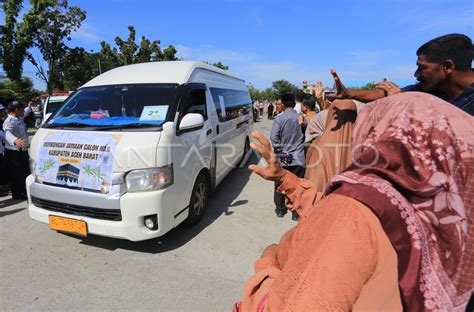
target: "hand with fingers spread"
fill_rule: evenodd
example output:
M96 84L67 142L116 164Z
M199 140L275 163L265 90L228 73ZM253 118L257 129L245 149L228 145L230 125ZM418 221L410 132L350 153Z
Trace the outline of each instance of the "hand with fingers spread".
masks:
M350 98L349 91L344 85L340 79L337 73L334 69L331 69L331 75L333 76L336 86L336 94L328 97L330 101L337 99L346 99Z
M247 168L253 172L259 175L263 178L267 180L279 182L283 182L288 172L287 170L283 169L278 160L277 156L273 153L272 149L271 144L267 137L260 132L255 131L250 134L261 144L252 143L250 144L251 148L255 150L264 158L268 165L268 166L264 168L257 165L251 165Z
M379 89L384 90L384 91L388 97L389 96L400 93L402 92L401 88L398 87L395 83L388 81L384 81L375 84L376 88Z

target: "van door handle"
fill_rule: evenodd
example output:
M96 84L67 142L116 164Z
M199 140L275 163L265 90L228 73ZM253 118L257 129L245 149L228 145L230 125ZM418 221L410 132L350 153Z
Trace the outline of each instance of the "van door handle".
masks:
M212 135L212 129L211 129L207 130L206 136L207 135L208 137L211 133Z
M219 125L216 125L216 134L219 134Z
M236 129L239 129L242 125L250 123L248 122L250 121L246 120L242 122L241 122L236 125Z

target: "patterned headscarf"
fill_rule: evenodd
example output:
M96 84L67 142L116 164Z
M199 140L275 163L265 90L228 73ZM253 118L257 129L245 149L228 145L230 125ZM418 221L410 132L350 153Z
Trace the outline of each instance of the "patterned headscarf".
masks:
M326 194L333 192L351 197L367 205L378 217L398 256L398 272L402 298L405 308L409 311L439 311L464 310L474 287L474 228L473 224L474 192L474 118L449 103L431 95L417 92L406 92L382 99L366 105L359 114L353 134L353 162L344 172L334 177L328 186Z

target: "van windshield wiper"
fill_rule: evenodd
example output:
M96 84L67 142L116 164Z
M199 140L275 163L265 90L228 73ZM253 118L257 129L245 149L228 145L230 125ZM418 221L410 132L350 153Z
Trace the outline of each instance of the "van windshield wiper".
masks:
M136 123L131 123L129 124L120 125L108 126L100 126L95 129L96 130L105 130L103 131L111 130L115 130L131 128L150 128L157 127L161 128L161 125L156 124Z
M82 127L80 128L89 127L95 127L92 125L90 125L82 123L75 122L72 122L68 123L58 123L48 124L44 124L43 127L48 128L53 128L70 127Z

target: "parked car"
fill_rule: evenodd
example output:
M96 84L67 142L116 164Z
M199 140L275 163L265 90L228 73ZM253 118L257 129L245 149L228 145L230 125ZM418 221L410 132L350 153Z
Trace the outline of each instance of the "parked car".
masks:
M49 117L60 109L64 102L68 97L68 95L63 95L59 96L50 96L46 99L45 104L43 110L43 122L47 120Z

